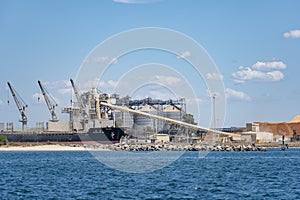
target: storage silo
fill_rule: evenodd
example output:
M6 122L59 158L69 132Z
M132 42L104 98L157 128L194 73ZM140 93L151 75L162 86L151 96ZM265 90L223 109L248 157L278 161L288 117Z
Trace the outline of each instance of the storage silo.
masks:
M141 115L134 115L134 123L133 127L135 130L144 131L149 130L153 130L155 128L154 125L154 119ZM136 110L143 112L151 114L156 115L157 112L155 108L149 105L143 105L145 106L141 106Z
M166 117L174 120L181 121L181 110L178 108L172 105L169 105L167 106L163 109L164 117ZM167 122L166 122L163 129L166 130L170 129L172 128L172 124Z
M180 109L179 109L176 107L172 105L167 105L169 106L166 106L163 110L165 117L176 120L180 121L181 119L181 113Z
M119 127L130 128L132 128L133 124L133 114L127 112L123 112L116 110L114 112L115 125Z

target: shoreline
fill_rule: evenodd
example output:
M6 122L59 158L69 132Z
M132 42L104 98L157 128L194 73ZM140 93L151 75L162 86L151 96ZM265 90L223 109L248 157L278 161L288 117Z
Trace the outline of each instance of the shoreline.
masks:
M31 146L29 145L11 146L0 146L0 152L21 152L25 152L44 151L87 151L87 149L83 146L69 146L57 144L41 144L39 145L35 145Z
M275 149L280 148L280 145L270 144L258 144L254 145L234 144L222 144L211 147L199 144L180 144L182 143L174 144L171 143L167 144L124 144L120 143L112 144L86 143L77 142L75 143L64 143L57 142L53 143L19 143L12 145L6 145L0 146L0 152L10 151L12 152L41 151L228 151L236 152L253 151L266 151L269 149ZM300 143L297 143L297 145L293 144L289 144L289 148L293 149L300 148Z

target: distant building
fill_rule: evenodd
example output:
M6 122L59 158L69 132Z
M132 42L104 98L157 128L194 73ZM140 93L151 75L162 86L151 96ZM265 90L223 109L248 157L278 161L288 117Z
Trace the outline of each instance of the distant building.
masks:
M283 135L290 139L292 141L300 141L300 115L297 115L289 122L269 123L271 122L259 122L247 123L246 126L246 131L249 132L268 132L273 134L273 141L277 142L283 140L281 139ZM244 138L246 137L248 136L244 136Z
M170 136L167 134L153 134L155 135L151 135L150 138L152 143L169 143L170 141Z
M246 126L246 131L260 132L258 131L260 131L259 126L259 124L257 123L247 123Z
M245 132L241 133L241 137L242 141L252 143L264 143L273 142L274 140L274 138L273 133L267 132L259 132L247 131L249 132Z

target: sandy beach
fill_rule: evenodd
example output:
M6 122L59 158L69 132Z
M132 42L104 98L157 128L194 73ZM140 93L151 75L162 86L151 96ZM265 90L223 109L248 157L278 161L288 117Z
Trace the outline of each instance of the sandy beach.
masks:
M84 151L88 150L84 147L82 146L69 146L54 144L56 145L43 145L25 146L0 146L0 151Z

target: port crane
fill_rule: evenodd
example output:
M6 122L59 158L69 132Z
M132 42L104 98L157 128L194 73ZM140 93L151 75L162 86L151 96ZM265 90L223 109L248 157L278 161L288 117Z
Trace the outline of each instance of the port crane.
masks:
M47 90L45 89L40 80L38 80L38 83L42 93L45 101L47 105L48 109L49 110L51 115L51 120L49 121L53 122L57 122L59 121L56 113L56 108L58 105L55 101L53 97L51 97L51 96Z
M25 130L27 125L28 119L26 114L28 106L25 102L15 90L8 81L7 83L8 85L14 100L21 115L21 120L18 121L22 122L22 128L23 132Z
M76 98L77 100L78 106L79 104L80 112L81 112L84 119L85 120L89 119L88 118L88 115L85 109L85 106L83 102L82 103L82 99L76 86L75 85L73 80L71 78L70 80L71 84Z

